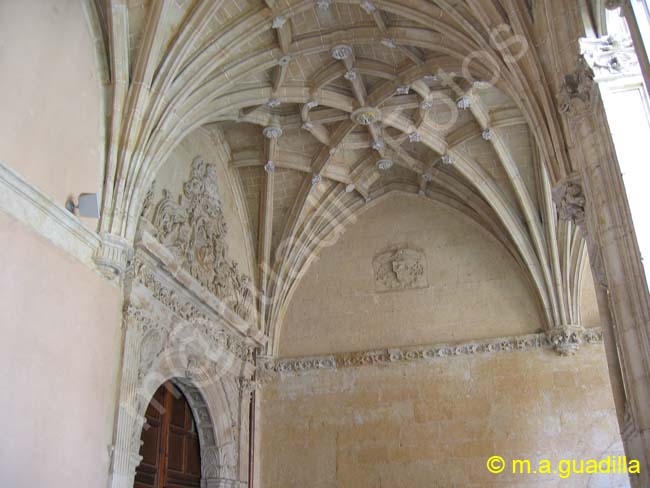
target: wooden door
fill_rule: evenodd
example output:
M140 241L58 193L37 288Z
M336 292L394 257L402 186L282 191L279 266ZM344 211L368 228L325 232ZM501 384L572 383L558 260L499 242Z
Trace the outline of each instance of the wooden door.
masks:
M144 457L136 470L134 488L184 488L200 486L200 456L198 436L194 420L188 402L179 390L171 382L166 382L156 392L146 411L146 421L141 436L142 445L139 454Z

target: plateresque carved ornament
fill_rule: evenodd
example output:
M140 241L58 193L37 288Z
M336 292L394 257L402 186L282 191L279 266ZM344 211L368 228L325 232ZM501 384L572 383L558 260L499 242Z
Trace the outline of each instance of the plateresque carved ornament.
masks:
M239 272L238 264L229 258L226 240L227 228L218 192L216 167L198 158L192 162L190 179L184 183L182 192L177 203L166 190L163 190L163 198L156 206L153 221L159 241L170 250L195 279L222 300L235 312L245 319L249 317L252 300L251 281L249 277Z
M382 291L413 288L419 288L427 286L425 274L425 261L424 256L420 251L404 247L403 248L395 249L377 255L373 260L373 266L375 277L375 287L377 291Z

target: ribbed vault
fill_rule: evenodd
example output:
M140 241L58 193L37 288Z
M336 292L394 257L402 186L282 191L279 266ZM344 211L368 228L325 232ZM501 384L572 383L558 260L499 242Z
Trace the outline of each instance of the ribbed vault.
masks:
M101 230L132 240L146 192L174 147L193 130L205 125L222 132L233 170L238 171L244 192L251 236L256 246L259 324L271 338L269 352L277 351L280 325L293 291L320 247L353 221L366 204L394 192L414 193L460 210L493 234L520 265L538 302L547 327L580 323L578 297L586 250L578 228L559 220L551 196L552 184L569 173L558 117L533 40L530 1L426 0L298 1L251 0L113 1L96 6L99 49L108 52L110 122Z

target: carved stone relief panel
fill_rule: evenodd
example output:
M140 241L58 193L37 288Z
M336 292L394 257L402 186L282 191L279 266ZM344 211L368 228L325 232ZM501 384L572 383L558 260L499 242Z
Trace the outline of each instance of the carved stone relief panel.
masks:
M174 254L181 264L199 283L226 303L231 309L245 320L250 317L253 298L250 277L240 272L238 263L230 258L226 241L228 230L218 190L217 171L215 165L207 163L197 157L192 164L189 179L185 182L180 196L176 199L166 190L162 190L162 199L155 205L152 220L157 239Z
M426 276L426 262L424 254L420 251L406 246L400 246L383 252L375 256L373 260L373 268L374 274L375 290L379 292L398 290L403 289L422 288L428 286Z

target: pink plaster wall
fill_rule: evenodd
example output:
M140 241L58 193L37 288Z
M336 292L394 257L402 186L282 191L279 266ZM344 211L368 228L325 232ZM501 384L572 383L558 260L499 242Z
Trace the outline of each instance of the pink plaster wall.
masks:
M49 195L59 204L63 204L69 195L84 192L97 192L100 188L102 175L101 146L101 89L94 56L94 47L86 20L81 0L6 0L0 2L0 141L0 161L18 171L31 183Z
M120 291L69 256L0 211L0 332L0 433L0 488L62 487L97 488L106 486L108 471L108 446L111 442L120 352Z

